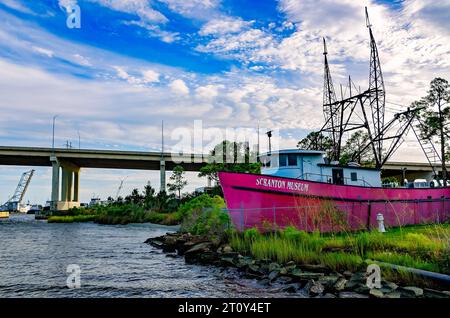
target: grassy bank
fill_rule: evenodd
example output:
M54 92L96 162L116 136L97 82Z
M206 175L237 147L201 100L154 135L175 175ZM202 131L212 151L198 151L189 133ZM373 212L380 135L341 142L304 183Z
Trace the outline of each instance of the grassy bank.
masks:
M229 225L228 216L220 210L225 207L223 199L217 196L214 197L204 194L191 199L174 208L174 212L168 212L163 209L150 209L138 203L113 203L105 205L98 205L88 208L74 208L67 211L62 211L54 212L48 219L49 223L94 222L102 224L152 223L166 225L177 225L182 224L183 229L194 234L201 234L222 235L224 229L222 223Z
M386 233L371 232L351 233L343 233L336 235L328 235L317 233L306 233L290 227L278 232L267 234L261 234L255 229L250 229L242 233L233 233L230 238L230 244L233 250L260 260L269 259L281 263L293 261L299 264L321 264L337 272L363 270L367 259L447 274L450 274L450 224L430 225L415 226L391 229ZM411 274L403 273L397 273L386 269L386 275L394 277L398 280L412 280Z
M90 208L76 208L65 211L54 212L48 219L48 223L63 223L86 222L93 222L101 224L117 224L140 223L147 223L145 222L167 225L178 225L181 221L180 214L176 212L170 213L163 213L145 210L141 207L133 204L123 204L119 205L97 206Z

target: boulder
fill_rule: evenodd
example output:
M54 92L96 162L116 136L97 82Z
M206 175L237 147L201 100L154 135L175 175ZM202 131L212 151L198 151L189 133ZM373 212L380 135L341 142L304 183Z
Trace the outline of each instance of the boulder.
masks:
M322 273L300 272L302 271L292 271L291 275L294 279L301 280L305 280L318 279L324 276L324 274Z
M326 294L321 297L324 298L337 298L337 296L333 294L329 293L326 293Z
M344 271L346 272L343 272L344 277L348 278L352 277L353 273L352 275L352 272L348 271Z
M211 243L207 242L202 242L204 243L199 243L193 246L188 250L185 253L185 255L192 254L197 254L202 253L209 252L212 245Z
M268 267L269 271L273 271L275 270L279 271L280 269L280 265L277 263L271 262Z
M422 297L424 293L423 290L423 289L416 287L412 286L408 286L406 287L401 287L397 289L401 294L403 298L404 297L407 298Z
M164 241L165 245L169 246L174 247L177 245L177 236L170 235L166 235L164 238Z
M334 285L334 289L338 291L340 291L344 289L346 285L347 281L345 278L339 278Z
M320 295L324 292L325 288L324 287L320 282L315 282L313 279L312 284L312 285L309 290L310 294L310 295L317 296L315 295Z
M247 272L254 275L261 277L265 275L264 274L261 270L260 266L256 264L250 264L247 268Z
M282 288L282 291L290 293L295 293L300 289L300 285L296 283L291 283L293 284L289 284Z
M220 259L222 266L236 266L235 258L234 257L224 256L222 255L220 258Z
M322 284L326 289L330 289L335 285L339 278L337 275L329 275L321 277L318 280L318 282Z
M384 296L383 292L380 290L375 288L371 288L369 292L370 296L374 297L375 298L383 298Z
M232 246L226 245L224 247L223 245L222 252L225 253L232 253L233 251L234 250L230 247Z
M326 266L321 264L305 264L299 266L300 268L306 271L317 272L327 272L327 270L328 270Z
M400 298L401 296L400 292L394 291L389 293L388 293L384 295L384 298Z
M276 279L275 283L285 284L290 283L292 282L292 278L288 276L280 276L277 278Z
M211 251L207 251L197 255L197 258L196 258L199 263L206 264L218 264L219 262L218 256L217 253ZM192 254L187 254L185 257L185 260L187 256L188 258L190 257L188 256Z
M356 288L354 288L354 291L361 294L367 294L369 293L371 289L365 284L360 284L362 283L358 284Z
M367 298L370 296L360 294L353 292L340 292L338 297L341 298Z
M250 257L249 257L238 255L236 263L236 266L241 269L244 269L249 266L253 264L254 264L254 260Z
M450 298L450 293L431 289L427 288L425 288L424 291L424 297L427 298Z
M395 291L398 287L398 285L392 282L387 282L383 281L382 284L382 288L380 288L381 291L386 294Z
M279 271L278 270L274 270L270 272L268 276L269 281L272 281L278 277L279 273Z
M288 274L288 270L284 267L281 267L280 270L280 274L283 275L287 275Z

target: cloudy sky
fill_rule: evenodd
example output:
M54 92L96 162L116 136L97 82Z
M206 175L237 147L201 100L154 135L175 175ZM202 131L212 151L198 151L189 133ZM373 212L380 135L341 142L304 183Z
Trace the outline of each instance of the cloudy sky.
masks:
M51 145L51 123L53 115L58 114L56 129L56 146L61 147L69 140L77 148L79 135L82 148L137 150L160 150L160 123L164 120L167 148L178 151L183 134L192 130L196 120L201 120L206 131L202 150L197 147L192 151L207 151L219 132L231 129L280 128L278 142L281 147L294 147L297 141L312 130L320 128L323 122L322 108L323 36L327 38L329 57L335 85L346 82L348 74L361 87L367 87L369 60L368 31L365 25L364 6L368 6L380 54L387 90L387 118L425 94L429 83L436 76L450 79L450 0L176 0L44 0L40 1L0 0L0 145L47 147ZM149 181L158 189L158 174L154 172L121 171L85 169L81 176L81 199L87 202L93 194L103 196L114 195L121 179L127 176L124 193ZM50 197L50 169L38 167L26 199L43 202ZM0 200L5 201L12 193L21 174L27 167L0 167ZM417 145L412 139L406 141L393 159L419 161L424 160ZM75 3L81 8L81 28L68 28L66 8ZM191 174L189 190L206 183Z

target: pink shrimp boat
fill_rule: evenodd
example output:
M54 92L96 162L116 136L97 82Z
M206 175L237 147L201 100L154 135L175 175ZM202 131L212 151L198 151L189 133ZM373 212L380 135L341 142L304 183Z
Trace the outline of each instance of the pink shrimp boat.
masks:
M356 165L342 166L335 164L327 164L323 159L323 151L285 150L262 155L263 168L261 175L245 173L220 172L218 175L230 217L236 228L241 230L252 227L265 228L293 226L306 231L354 230L377 227L377 217L383 216L385 227L425 223L438 223L450 221L450 188L436 187L433 181L420 184L410 182L403 187L391 188L382 187L379 169L366 168Z

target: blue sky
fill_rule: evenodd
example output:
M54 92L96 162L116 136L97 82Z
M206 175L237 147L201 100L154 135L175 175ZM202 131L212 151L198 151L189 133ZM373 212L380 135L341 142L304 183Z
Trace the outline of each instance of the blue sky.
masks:
M264 129L280 128L277 143L283 147L293 147L299 139L312 130L320 128L323 118L321 111L323 60L321 38L327 36L334 84L344 83L349 73L358 85L367 86L369 49L363 6L368 6L380 53L387 88L388 116L425 94L429 82L436 76L450 78L450 0L392 0L190 0L46 0L40 1L0 0L0 145L51 146L51 117L58 113L56 143L61 148L68 139L76 147L80 133L82 148L160 150L160 120L165 122L167 147L175 151L192 143L179 137L193 130L194 120L202 120L205 138L202 149L192 149L197 152L206 151L221 131L238 128L255 129L258 124ZM143 186L149 179L157 188L158 174L151 172L96 170L83 170L81 198L85 201L94 193L104 196L114 193L122 177L129 175L124 191ZM29 193L29 200L44 201L49 197L50 171L39 167ZM24 167L0 167L0 200L4 201L12 192ZM66 26L66 7L75 3L81 8L81 29L71 29ZM397 158L421 161L420 149L411 141L400 148ZM191 174L189 190L206 183Z

